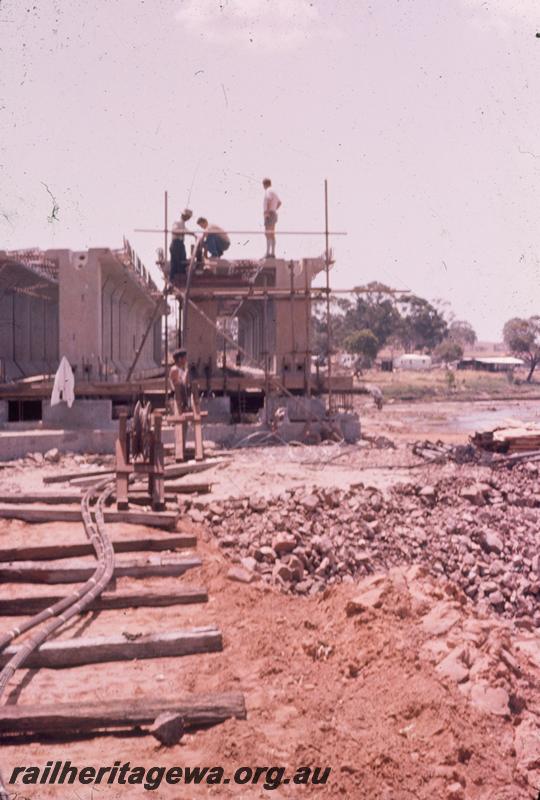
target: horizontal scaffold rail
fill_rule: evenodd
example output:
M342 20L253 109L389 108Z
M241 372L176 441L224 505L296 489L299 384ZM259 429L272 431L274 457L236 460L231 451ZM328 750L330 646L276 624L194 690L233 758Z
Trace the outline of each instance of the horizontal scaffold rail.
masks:
M279 236L286 235L322 236L328 235L325 231L286 231L278 230ZM265 235L265 230L228 230L225 232L229 235ZM165 233L172 234L174 229L167 229L163 228L159 229L136 228L134 232L155 233ZM348 236L347 232L338 231L336 232L328 232L329 236ZM194 231L183 231L181 235L198 235L198 232Z
M352 289L328 290L324 287L306 289L302 288L290 289L255 288L251 287L233 288L220 287L210 288L205 286L198 287L191 285L190 299L199 298L210 299L229 298L233 299L237 298L276 297L288 298L292 296L311 296L313 300L322 296L326 297L327 293L334 294L364 294L383 293L379 290L361 289L356 288ZM387 290L383 294L406 294L411 291L405 288L404 290ZM174 287L174 293L183 297L186 291L181 288Z

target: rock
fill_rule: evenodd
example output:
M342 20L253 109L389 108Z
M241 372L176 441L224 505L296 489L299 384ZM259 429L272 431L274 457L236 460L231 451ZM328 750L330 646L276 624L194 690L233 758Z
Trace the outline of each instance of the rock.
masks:
M315 511L319 505L320 501L316 494L311 494L303 497L299 502L306 511Z
M434 487L430 485L428 485L420 489L419 496L425 499L431 500L435 500L436 496L436 491Z
M243 567L247 570L252 572L256 570L257 564L256 559L250 556L241 558L240 562Z
M331 565L330 559L325 556L322 560L320 564L315 571L315 574L320 577L324 577L329 570Z
M375 494L370 497L370 504L372 509L377 512L381 510L383 505L380 495L376 494Z
M489 600L490 604L496 608L503 608L505 600L503 596L500 591L496 591L489 594Z
M265 498L254 496L249 499L249 508L253 511L257 513L261 513L267 510L268 504Z
M436 670L442 675L459 684L466 682L469 677L469 671L463 662L462 658L463 652L463 648L459 647L452 651L437 665Z
M188 513L192 521L198 523L203 523L205 520L205 514L201 511L195 508L190 508Z
M287 583L293 580L293 574L286 564L282 562L276 562L274 567L272 573L274 580L278 579Z
M237 538L229 535L219 539L219 546L223 548L232 548L237 546L238 542Z
M272 547L268 546L263 546L256 548L253 552L255 559L260 562L274 563L276 559L276 553Z
M292 574L292 579L296 581L301 581L304 575L304 566L301 560L296 555L292 554L285 557L284 562Z
M503 547L503 543L501 539L494 531L490 530L483 532L480 538L480 543L482 547L486 552L490 553L494 552L498 554L502 553Z
M471 702L481 711L498 716L505 716L510 714L509 703L509 696L506 690L502 687L496 688L490 687L485 681L481 681L473 686L470 693Z
M331 539L327 536L320 535L312 536L311 542L312 546L320 552L326 555L333 550L333 544Z
M239 566L234 566L229 569L227 573L227 577L229 580L244 583L251 583L255 579L255 575L249 570Z
M447 800L465 800L465 796L462 785L458 782L454 782L448 786L446 796Z
M514 744L518 770L523 773L532 770L540 770L540 729L538 725L538 718L529 713L526 713L521 723L516 729L514 737Z
M490 564L489 568L489 572L490 576L495 577L499 575L504 572L504 565L502 561L496 560Z
M346 612L347 616L351 616L362 613L370 609L379 608L382 606L384 597L388 590L388 586L384 585L383 586L374 588L360 594L349 600L346 606Z
M158 716L152 725L150 726L149 731L162 745L169 747L177 744L181 739L184 733L185 728L184 721L180 714L173 712L164 712Z
M294 535L284 532L280 532L272 539L272 548L278 556L281 555L292 552L296 546L296 538Z
M473 486L462 488L459 494L462 498L468 500L475 505L480 506L485 505L486 499L485 501L484 493L480 485L473 485Z
M366 566L366 565L370 564L372 558L372 554L366 551L357 551L354 556L356 563Z
M430 613L423 618L422 625L425 632L433 636L438 636L446 633L460 620L460 615L458 611L445 603L439 603L432 609Z
M44 457L47 462L54 463L58 463L61 457L60 452L57 448L52 448L45 453Z
M488 581L483 584L482 587L484 591L484 594L489 595L497 591L498 587L497 583L496 583L492 581Z

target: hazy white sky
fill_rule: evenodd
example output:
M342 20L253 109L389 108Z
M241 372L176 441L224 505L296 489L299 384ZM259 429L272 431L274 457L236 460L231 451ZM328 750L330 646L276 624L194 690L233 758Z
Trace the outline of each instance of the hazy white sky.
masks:
M125 233L150 267L162 238L133 233L133 228L162 226L163 189L168 189L174 217L185 204L224 227L244 230L261 228L262 177L269 174L283 201L279 224L282 230L323 230L323 180L329 179L331 228L348 231L348 237L333 242L337 260L332 283L341 289L376 279L433 298L449 299L456 316L470 320L482 338L499 339L503 323L511 316L539 313L540 239L540 41L540 4L535 0L94 0L0 0L0 248L119 246ZM280 237L277 253L291 258L322 253L323 238ZM258 257L264 254L264 237L244 236L230 250L231 257ZM47 186L58 202L57 220L51 220L52 203Z

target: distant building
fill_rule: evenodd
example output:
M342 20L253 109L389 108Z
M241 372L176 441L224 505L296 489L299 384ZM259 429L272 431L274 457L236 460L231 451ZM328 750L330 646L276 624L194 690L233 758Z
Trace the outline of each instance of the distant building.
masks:
M416 354L404 354L394 359L394 367L399 369L416 370L421 371L430 369L432 365L432 358L428 355Z
M524 366L523 360L512 356L491 356L487 357L473 357L461 359L458 364L458 369L469 369L494 372L509 372L518 367Z

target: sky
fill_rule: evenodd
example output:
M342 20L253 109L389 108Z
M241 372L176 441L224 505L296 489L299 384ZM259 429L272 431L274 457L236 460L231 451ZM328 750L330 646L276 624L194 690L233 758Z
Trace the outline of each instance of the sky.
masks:
M148 267L154 269L155 249L163 244L163 235L138 233L135 228L162 228L165 189L169 194L170 218L177 218L185 205L228 230L259 231L262 227L262 177L269 176L282 201L278 229L277 255L288 258L321 255L324 249L323 236L279 235L279 231L324 231L324 179L328 180L330 230L348 234L331 238L335 259L331 286L346 289L375 280L433 299L444 298L457 318L471 321L481 339L499 340L506 319L540 313L540 38L540 4L533 0L181 0L0 0L0 249L120 247L125 234ZM230 258L259 258L265 253L264 236L257 234L234 235Z

